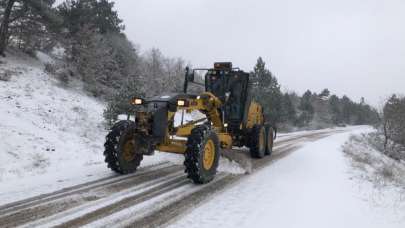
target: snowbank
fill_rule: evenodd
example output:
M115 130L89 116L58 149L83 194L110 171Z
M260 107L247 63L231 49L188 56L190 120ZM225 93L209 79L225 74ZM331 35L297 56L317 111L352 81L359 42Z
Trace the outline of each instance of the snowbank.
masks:
M380 195L391 194L390 191L394 191L399 190L400 193L405 195L405 163L400 160L396 160L389 156L383 153L383 140L374 132L364 134L354 135L347 141L343 147L343 150L350 161L350 163L354 168L352 173L355 178L360 181L368 181L375 186L376 190L378 190ZM376 200L376 203L387 203L380 199L381 200Z

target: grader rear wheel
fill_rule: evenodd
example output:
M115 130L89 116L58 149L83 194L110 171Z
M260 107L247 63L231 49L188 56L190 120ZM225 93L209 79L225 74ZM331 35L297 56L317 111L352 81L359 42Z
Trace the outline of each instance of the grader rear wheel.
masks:
M143 158L143 154L137 153L142 147L141 143L136 140L134 129L135 129L135 123L131 121L120 121L113 126L110 132L106 137L105 150L104 152L105 160L109 168L118 173L122 174L126 174L135 172L140 163Z
M271 155L273 151L274 134L274 130L273 127L269 126L266 126L266 146L265 155Z
M255 125L252 129L250 137L250 144L249 142L251 156L254 158L262 158L265 156L266 146L266 133L265 129L263 125Z
M187 175L194 183L199 184L203 184L211 181L214 177L217 171L218 164L220 155L219 146L219 141L217 135L211 130L209 126L205 125L201 125L195 127L188 138L184 164L185 166L185 172L189 175Z

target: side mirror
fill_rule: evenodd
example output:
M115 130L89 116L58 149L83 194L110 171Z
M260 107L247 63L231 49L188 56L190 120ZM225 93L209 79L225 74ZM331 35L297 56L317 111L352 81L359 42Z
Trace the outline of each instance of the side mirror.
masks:
M191 73L189 67L186 67L186 80L189 82L194 82L194 71L191 71Z

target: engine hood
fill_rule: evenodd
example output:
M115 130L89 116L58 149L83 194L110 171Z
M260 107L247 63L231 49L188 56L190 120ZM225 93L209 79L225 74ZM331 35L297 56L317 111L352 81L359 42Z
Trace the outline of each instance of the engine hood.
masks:
M149 111L154 111L158 109L164 108L174 113L177 109L177 101L180 99L194 99L198 96L194 95L187 94L181 93L173 93L169 94L158 96L153 97L149 99L145 99L145 104L141 107L145 108Z
M177 100L182 99L194 99L198 96L194 95L187 94L181 93L174 93L165 95L157 96L156 96L146 100L146 101L151 103L158 102L166 102L170 103L177 104Z

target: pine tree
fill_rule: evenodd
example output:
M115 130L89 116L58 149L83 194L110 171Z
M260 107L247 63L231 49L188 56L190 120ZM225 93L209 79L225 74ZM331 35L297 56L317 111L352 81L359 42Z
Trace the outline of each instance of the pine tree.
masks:
M75 36L81 30L82 26L87 25L92 30L98 33L104 34L109 33L119 33L123 31L124 27L122 24L122 20L118 17L118 13L114 9L114 2L106 0L67 0L57 8L60 14L64 18L64 22L63 26L68 29L70 35Z
M301 110L301 113L298 119L298 125L303 126L305 126L309 124L312 120L314 116L314 109L311 102L312 94L313 93L309 90L307 90L303 95L302 97L298 108Z
M342 117L340 107L340 103L339 98L335 95L331 95L329 99L329 105L330 111L332 118L332 123L337 124L341 123L342 121Z
M282 95L279 84L276 77L266 68L266 64L261 57L259 57L252 73L254 84L253 90L256 100L263 106L265 116L267 121L273 124L273 125L277 123L281 120L282 112Z
M140 85L134 80L127 79L123 84L121 88L112 96L108 98L108 102L107 107L104 111L104 114L103 114L108 126L112 126L117 120L119 115L126 115L128 119L130 115L134 113L135 107L131 105L130 100L135 97L144 97L144 95L141 91Z
M348 96L344 95L341 100L342 118L343 121L348 124L354 124L353 113L354 112L353 103Z
M319 97L329 98L328 97L330 96L330 92L329 89L325 88L319 95Z
M69 68L73 68L74 76L79 77L85 82L86 89L96 96L108 96L118 89L128 80L139 80L140 74L140 59L133 45L122 32L124 28L122 22L114 8L114 2L106 0L68 0L58 6L58 12L63 20L62 26L65 32L61 33L60 40L65 48L66 60Z
M291 99L290 94L286 93L283 95L282 102L282 112L281 121L287 123L294 124L296 121L297 120L296 111Z
M51 38L51 30L54 30L57 26L61 24L61 20L52 7L54 0L8 0L0 3L0 5L5 7L4 15L2 18L2 22L0 28L0 54L4 55L5 48L9 45L13 45L27 52L33 53L34 50L43 49L50 46L54 39Z
M386 147L389 139L396 143L402 145L405 150L405 114L404 116L405 110L405 97L399 97L396 95L392 95L389 99L384 106L383 113L383 117L384 133L386 140Z

